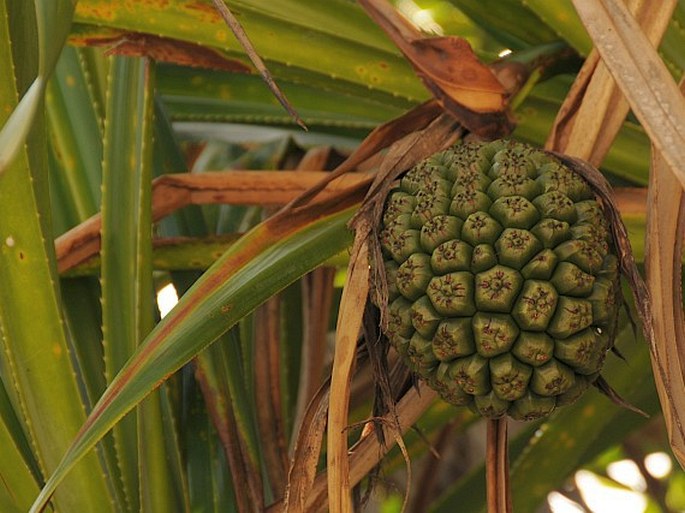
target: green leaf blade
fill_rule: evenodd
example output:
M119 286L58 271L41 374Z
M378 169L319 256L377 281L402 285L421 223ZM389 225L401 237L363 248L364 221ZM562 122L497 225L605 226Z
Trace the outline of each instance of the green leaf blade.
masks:
M301 221L284 233L270 231L275 228L268 221L249 232L224 255L188 292L174 309L154 329L143 344L113 381L93 411L58 468L48 481L32 507L31 513L37 513L67 473L115 424L121 417L172 373L267 298L351 243L351 235L345 226L353 211L349 208L334 214L328 214L313 221Z
M105 345L106 374L110 379L119 371L154 325L154 290L152 281L151 234L151 193L154 111L155 68L149 60L115 56L111 63L105 135L103 198L102 252L103 330ZM140 404L136 414L128 417L114 429L118 460L131 511L175 511L175 500L168 471L159 398L157 393Z
M0 381L0 447L2 447L2 458L0 458L0 503L1 511L17 511L26 510L39 490L38 481L40 475L38 470L21 425L15 414L9 397L1 380Z
M35 451L41 470L47 473L56 467L63 452L86 417L79 387L69 357L69 347L61 314L52 249L49 243L49 206L47 194L46 140L44 131L38 127L32 133L27 146L22 146L16 157L0 176L0 310L0 325L3 341L3 383L14 389L7 394L17 399L18 404L13 403ZM56 495L55 502L64 511L88 510L107 512L112 510L102 469L95 454L90 454L69 478L69 486ZM14 85L24 81L14 75L20 71L13 67L12 45L5 3L0 4L0 76L14 78L0 81L0 105L7 108L0 109L0 124L4 125L17 103L18 93ZM29 53L25 58L29 62L33 57ZM30 23L29 19L19 23Z
M46 102L51 139L61 164L59 179L65 183L65 188L70 192L67 196L74 204L73 208L78 217L73 220L74 225L83 221L98 211L100 202L100 186L102 179L101 165L102 159L102 135L97 114L93 107L88 90L87 77L83 71L77 51L73 48L67 46L57 64L55 73L49 82L46 95Z
M413 101L420 101L429 96L405 60L386 43L381 45L384 38L380 30L367 20L363 24L374 37L366 37L360 42L348 35L350 29L334 33L311 19L305 24L295 24L281 19L270 9L260 9L251 2L229 3L244 29L276 79L280 76L273 64L294 69L298 67L315 72L324 77L343 78L351 84L362 86L372 92L377 90L404 97ZM247 62L244 52L212 6L203 4L199 9L196 1L182 0L163 5L152 2L126 3L122 1L82 0L77 5L75 21L83 24L157 35L222 50L229 58L242 62ZM358 27L364 17L359 8L342 2L327 3L318 5L319 10L339 20L337 26Z

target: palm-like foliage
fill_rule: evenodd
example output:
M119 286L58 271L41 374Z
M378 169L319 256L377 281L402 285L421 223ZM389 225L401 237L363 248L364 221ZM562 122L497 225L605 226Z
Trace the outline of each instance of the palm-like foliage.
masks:
M335 322L346 253L353 236L346 227L368 184L362 177L329 187L319 200L275 215L277 208L306 190L343 159L330 146L348 154L370 130L430 98L411 66L358 5L350 1L238 0L227 2L310 132L303 134L268 91L210 1L133 2L93 0L0 0L0 77L2 134L0 138L0 427L0 511L26 512L52 474L61 476L51 504L58 511L317 511L326 507L325 457L320 457L327 401L341 391L325 387L330 368L328 337ZM531 62L531 54L565 47L577 52L578 59L565 59L538 84L534 75L521 97L514 137L543 145L583 58L591 59L592 41L570 2L452 0L427 3L422 14L405 1L396 4L418 20L429 11L445 32L467 38L482 61L489 62L507 47L512 61ZM512 480L516 510L533 511L580 466L603 472L607 460L666 448L660 436L636 444L634 434L654 427L592 391L542 424L522 427L511 443ZM414 463L426 452L426 436L442 453L463 439L476 418L434 399L428 391L409 390L397 408L404 429L415 423L422 435L409 431L404 441ZM670 175L669 169L650 175L650 139L661 152L667 129L646 132L632 116L620 126L601 168L616 185L638 188ZM441 468L428 454L423 473L414 471L414 511L485 511L484 484L478 460L445 485L431 478ZM627 360L610 360L605 376L627 400L656 417L660 411L646 345L625 322L617 346ZM384 450L372 435L349 429L351 485L364 482ZM665 23L660 55L674 76L681 75L685 9L680 2ZM638 259L642 260L645 223L644 190L632 189L619 195ZM352 384L350 426L371 416L370 365L361 358ZM174 310L160 322L154 293L170 282L184 296ZM650 243L683 241L661 229L657 219ZM400 467L402 460L396 448L385 461L385 476ZM667 316L658 323L667 336L683 337ZM679 204L677 181L669 185L675 196L658 213ZM84 263L79 254L93 249L101 251ZM217 171L259 169L249 173ZM663 493L652 498L663 506Z

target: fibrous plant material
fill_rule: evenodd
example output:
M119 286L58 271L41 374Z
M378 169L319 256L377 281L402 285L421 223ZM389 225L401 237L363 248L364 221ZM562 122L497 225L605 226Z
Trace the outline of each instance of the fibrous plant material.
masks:
M470 407L489 419L507 416L523 421L543 417L558 407L572 402L597 380L607 352L611 349L620 305L619 266L608 222L591 186L580 175L551 154L516 142L497 141L490 143L461 143L430 157L407 172L387 197L379 235L387 281L386 335L411 369L451 404Z

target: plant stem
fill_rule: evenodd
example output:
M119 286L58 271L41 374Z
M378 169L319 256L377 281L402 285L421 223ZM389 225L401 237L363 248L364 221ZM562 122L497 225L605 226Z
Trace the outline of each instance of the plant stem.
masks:
M507 417L499 419L488 419L487 424L486 471L487 505L487 513L513 513L509 483L508 458L507 431Z

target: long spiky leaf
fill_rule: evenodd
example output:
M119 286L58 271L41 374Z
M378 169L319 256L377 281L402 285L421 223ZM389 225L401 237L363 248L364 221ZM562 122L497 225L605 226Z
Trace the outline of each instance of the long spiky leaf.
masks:
M287 216L276 216L256 227L231 248L185 295L171 313L158 324L110 385L96 405L55 472L48 481L31 509L31 513L39 512L68 472L120 418L159 385L172 373L263 301L332 254L347 246L350 240L345 225L351 213L348 207L360 199L354 195L336 201L304 208Z

